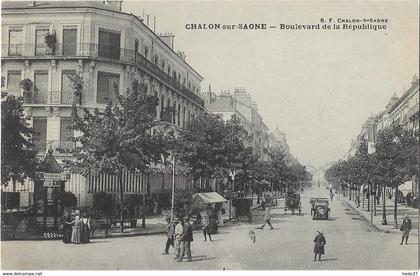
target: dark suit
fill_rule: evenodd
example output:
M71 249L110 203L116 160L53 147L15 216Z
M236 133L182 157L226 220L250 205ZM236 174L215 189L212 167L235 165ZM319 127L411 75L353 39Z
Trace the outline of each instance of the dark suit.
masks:
M181 262L185 254L187 255L188 261L192 261L191 251L190 246L190 244L193 240L193 236L192 227L190 223L188 222L186 222L184 226L183 234L181 238L182 245L181 250L179 261L180 260Z
M401 245L403 242L405 237L405 242L407 245L407 242L412 225L411 220L407 218L405 218L401 227L402 233L402 238Z

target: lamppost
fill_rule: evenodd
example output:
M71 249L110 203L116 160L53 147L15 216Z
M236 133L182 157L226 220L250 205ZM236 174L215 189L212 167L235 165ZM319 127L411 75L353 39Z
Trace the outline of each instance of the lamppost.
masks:
M232 195L229 201L229 221L231 218L232 202L233 192L234 194L235 183L234 183L236 172L233 170L231 170L229 174L230 178L231 176L232 182Z

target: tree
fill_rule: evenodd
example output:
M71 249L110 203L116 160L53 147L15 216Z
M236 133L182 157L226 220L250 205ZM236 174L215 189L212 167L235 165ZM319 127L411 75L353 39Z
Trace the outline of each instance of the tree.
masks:
M131 90L127 90L127 96L118 95L118 90L116 89L117 101L108 100L105 109L102 113L96 108L93 113L84 108L84 113L80 116L75 104L72 111L73 125L72 129L81 134L71 139L79 145L70 151L76 159L65 161L75 172L85 176L90 175L109 174L117 177L119 186L121 204L123 208L124 193L122 179L122 174L124 170L134 173L148 173L151 163L159 159L162 153L162 148L159 144L162 138L154 134L152 130L157 123L154 119L155 109L158 103L157 97L153 95L148 95L146 86L134 81ZM121 233L123 230L123 215L121 211Z
M23 182L27 178L35 179L35 171L38 163L36 157L37 152L34 143L34 137L35 133L28 123L29 117L24 116L23 103L23 98L10 95L2 91L1 116L1 137L2 141L1 146L1 177L2 185L7 185L10 180L12 180L13 186L13 190L15 191L17 182ZM4 84L2 83L2 89Z
M287 166L287 162L286 155L284 151L281 147L274 147L269 150L270 163L272 170L272 178L271 178L273 185L279 189L283 188L282 187L286 188L286 186L284 185L289 178L289 174L290 172Z
M226 162L224 150L225 134L224 123L220 117L216 115L207 113L203 113L198 116L193 118L189 123L186 129L182 130L180 139L182 147L178 148L178 157L190 167L190 171L194 177L198 178L203 177L211 178L217 176L223 176Z
M380 180L389 187L395 189L394 214L394 224L396 228L398 228L397 217L397 196L398 186L409 179L416 171L418 164L418 144L417 140L413 135L412 131L405 130L400 126L383 130L378 133L375 156L376 156L377 170L377 175L381 176Z

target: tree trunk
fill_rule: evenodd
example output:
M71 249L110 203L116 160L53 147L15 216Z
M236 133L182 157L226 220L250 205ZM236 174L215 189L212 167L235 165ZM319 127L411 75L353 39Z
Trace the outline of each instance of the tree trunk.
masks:
M364 189L362 189L362 208L366 207L365 206L365 196Z
M386 210L386 195L385 197L386 187L384 183L383 185L383 197L382 195L383 202L382 219L382 225L387 225Z
M370 209L370 205L371 191L371 184L369 183L368 195L367 200L367 206L368 204L367 210L369 213Z
M397 213L397 200L398 184L395 188L395 194L394 198L395 196L394 207L394 224L396 229L398 229Z
M123 194L124 196L123 186L122 177L122 173L121 171L118 175L118 178L120 190L120 207L121 205L120 210L120 221L121 219L120 226L120 232L122 233L124 230L124 224L123 207L124 201Z

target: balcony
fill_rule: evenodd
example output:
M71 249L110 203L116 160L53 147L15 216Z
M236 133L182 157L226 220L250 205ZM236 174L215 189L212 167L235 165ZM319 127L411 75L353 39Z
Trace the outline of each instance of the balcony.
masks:
M2 58L16 59L53 58L92 58L125 63L138 66L153 74L163 82L179 92L189 99L204 107L204 100L198 95L184 86L180 84L180 82L169 75L143 56L131 49L111 47L88 43L77 43L61 44L57 43L55 49L50 49L46 44L15 44L11 45L7 44L2 44Z
M29 95L25 95L23 96L24 104L40 104L63 105L71 105L73 104L75 100L74 93L73 91L54 91L34 92L32 91Z
M45 153L47 149L51 149L55 151L56 152L58 152L58 149L63 150L71 150L75 148L75 143L71 141L51 140L47 141L43 141L35 140L35 148L38 152L38 154L45 154Z

